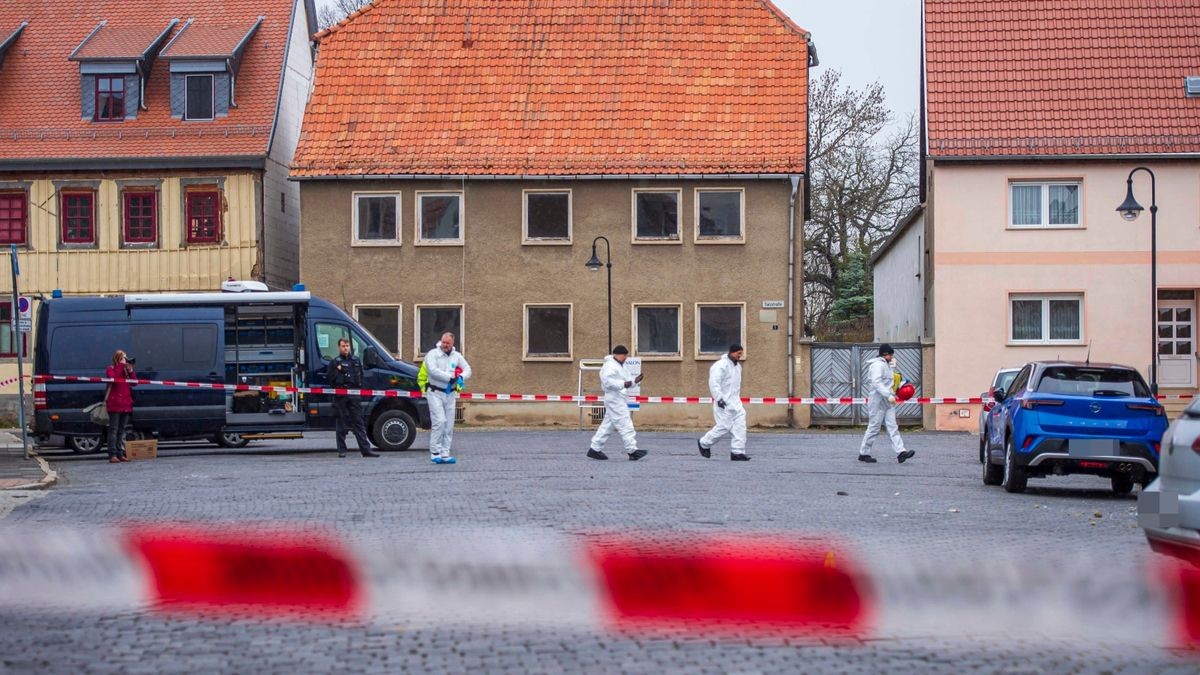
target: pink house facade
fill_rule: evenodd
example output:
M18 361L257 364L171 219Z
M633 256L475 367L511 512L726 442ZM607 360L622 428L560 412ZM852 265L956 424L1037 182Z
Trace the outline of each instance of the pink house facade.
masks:
M1200 7L1187 3L1155 3L1172 7L1115 9L1103 0L1084 1L1048 14L1042 1L1018 0L1001 5L953 0L925 0L926 183L919 264L914 260L922 282L893 278L898 245L876 254L876 302L904 304L904 298L888 298L889 288L922 295L922 338L934 344L933 382L925 390L938 396L979 396L998 369L1046 359L1123 363L1138 368L1147 378L1156 359L1160 394L1195 393L1198 386L1197 299L1200 294L1200 101L1188 85L1199 93L1200 43L1179 37L1200 31ZM1135 173L1134 194L1146 211L1130 222L1115 210L1126 197L1127 179L1136 166L1154 172L1157 203L1157 291L1151 284L1151 182L1147 171ZM941 430L978 429L979 406L929 406L925 426ZM888 340L893 321L876 325L877 339Z

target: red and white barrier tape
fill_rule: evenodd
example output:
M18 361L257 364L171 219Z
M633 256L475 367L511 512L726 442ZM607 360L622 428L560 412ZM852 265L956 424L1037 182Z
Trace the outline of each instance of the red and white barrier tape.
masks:
M803 638L961 638L1000 635L1036 640L1078 638L1109 643L1200 649L1200 568L1155 557L1145 564L1107 562L1099 569L1092 558L982 554L977 558L892 554L866 567L843 547L815 540L759 536L690 536L686 543L671 544L671 534L572 538L531 530L468 530L368 545L286 528L252 529L150 525L104 530L0 529L0 609L92 611L158 611L235 617L449 624L528 624L554 627L720 631Z
M19 381L22 377L12 377L0 381L0 388L4 388L9 386ZM29 379L29 376L24 376L24 379Z
M247 391L376 397L421 398L422 392L397 389L356 389L325 387L304 387L234 384L135 379L126 381L131 384L231 391ZM462 392L458 395L461 400L521 402L602 402L604 397L597 395L572 395ZM743 403L754 405L861 405L869 402L866 397L784 397L742 397ZM628 396L630 402L657 404L711 404L714 400L709 397L655 396ZM991 402L991 398L973 397L916 397L903 402L923 404L979 404ZM34 381L41 384L50 381L93 383L111 383L114 379L103 377L37 375ZM1159 395L1159 400L1190 400L1194 395Z

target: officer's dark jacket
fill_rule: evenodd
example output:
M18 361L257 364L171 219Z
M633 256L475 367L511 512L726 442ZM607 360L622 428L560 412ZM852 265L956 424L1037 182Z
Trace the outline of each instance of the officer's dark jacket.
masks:
M326 379L329 385L337 387L361 388L363 384L363 367L361 361L353 355L343 357L339 355L328 364Z

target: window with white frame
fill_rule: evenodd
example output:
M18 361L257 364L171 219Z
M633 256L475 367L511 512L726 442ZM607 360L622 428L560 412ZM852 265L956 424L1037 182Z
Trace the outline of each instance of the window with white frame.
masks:
M744 240L743 223L743 189L696 189L696 237L698 241L740 242Z
M446 332L452 332L455 336L455 348L465 353L462 329L463 305L416 305L415 310L415 324L414 335L416 340L415 349L415 358L421 359L431 349L438 344L442 335Z
M744 303L717 304L696 304L696 352L698 357L718 357L727 353L730 346L736 343L745 346L745 307Z
M572 308L570 304L556 305L541 305L525 304L525 315L524 329L525 337L525 359L551 359L570 360L572 356Z
M1050 228L1081 227L1080 206L1081 183L1077 181L1027 182L1010 182L1010 226L1016 228L1034 228L1043 227Z
M401 209L401 195L397 193L355 193L353 196L352 231L352 244L362 246L399 245L401 241L401 230L399 220Z
M1083 339L1082 326L1082 308L1083 296L1079 294L1058 294L1050 295L1016 294L1009 297L1010 331L1010 342L1020 344L1080 343Z
M571 192L567 190L546 191L538 190L524 191L523 219L524 223L524 239L526 243L570 243L572 234L571 219Z
M677 304L669 305L634 305L634 351L637 356L648 358L677 358L681 356L681 314L682 306Z
M463 239L462 206L463 194L454 192L417 193L416 221L417 243L462 245Z
M680 190L633 190L633 217L634 239L644 241L661 241L673 243L680 243Z
M354 308L356 320L394 355L398 356L400 352L401 305L356 305Z

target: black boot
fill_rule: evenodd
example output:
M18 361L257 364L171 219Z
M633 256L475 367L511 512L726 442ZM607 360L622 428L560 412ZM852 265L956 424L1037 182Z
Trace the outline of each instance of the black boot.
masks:
M588 448L590 449L587 452L587 457L596 460L607 460L608 456L604 452Z
M380 457L379 454L368 449L360 451L363 457Z
M707 448L703 446L699 438L697 441L697 445L701 456L705 458L711 458L711 448Z

